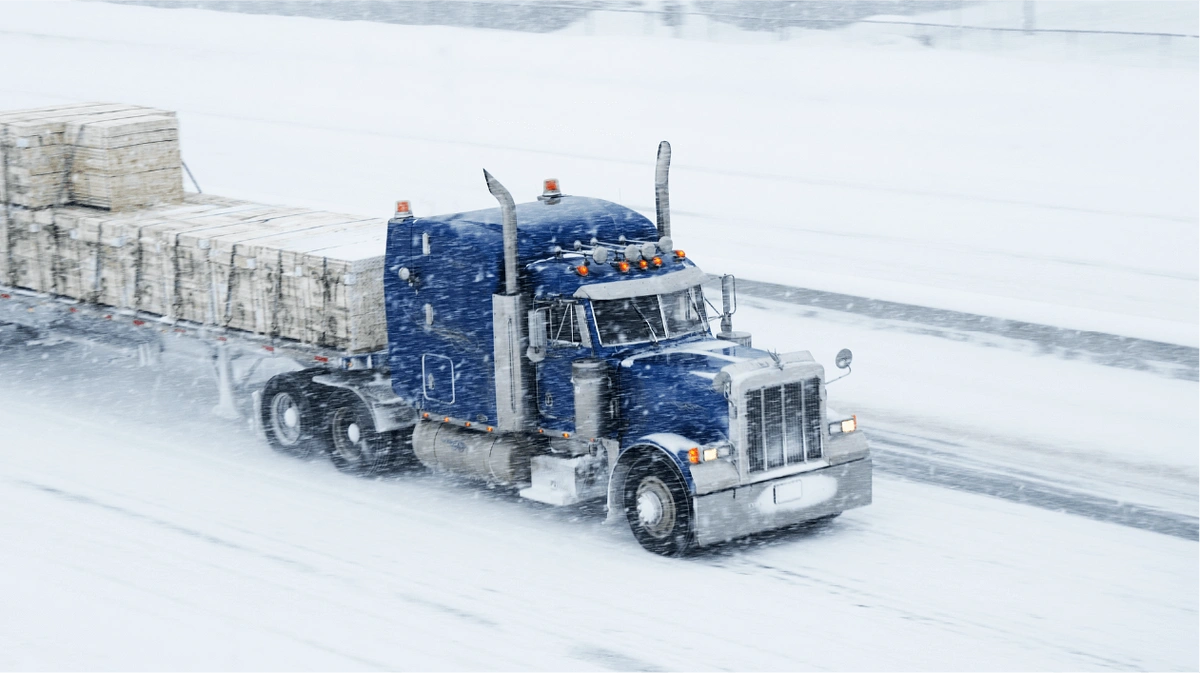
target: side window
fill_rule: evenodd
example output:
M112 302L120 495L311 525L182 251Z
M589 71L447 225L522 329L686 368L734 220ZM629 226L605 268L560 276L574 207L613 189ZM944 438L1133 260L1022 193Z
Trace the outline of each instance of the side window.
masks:
M550 344L559 346L570 345L578 346L588 345L588 341L581 332L586 328L579 319L576 302L555 301L542 304L537 308L544 308L547 312L546 328L547 332L547 340Z

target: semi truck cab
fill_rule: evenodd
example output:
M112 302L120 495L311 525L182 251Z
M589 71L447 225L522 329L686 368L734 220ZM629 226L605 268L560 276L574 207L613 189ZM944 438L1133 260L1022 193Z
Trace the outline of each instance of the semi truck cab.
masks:
M557 180L547 180L539 200L516 205L507 190L485 170L485 181L501 207L459 214L417 218L403 201L389 222L384 285L389 345L387 354L393 392L417 411L411 446L419 459L431 468L518 487L524 497L556 506L606 497L610 520L625 519L642 546L667 556L730 538L837 514L871 502L871 459L855 419L827 418L824 369L806 351L778 354L751 348L749 335L731 331L728 291L723 293L722 330L714 335L709 320L717 310L704 295L705 274L671 239L667 186L670 146L660 145L656 185L657 223L620 204L562 193Z

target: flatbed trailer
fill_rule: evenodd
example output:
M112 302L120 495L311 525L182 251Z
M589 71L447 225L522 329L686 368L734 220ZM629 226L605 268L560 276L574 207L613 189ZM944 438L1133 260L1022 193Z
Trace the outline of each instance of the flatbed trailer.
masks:
M4 348L45 347L70 343L104 354L106 361L124 361L144 367L158 367L166 357L182 357L209 368L218 402L213 412L222 418L246 418L261 436L265 434L261 401L263 389L272 378L290 372L302 372L332 389L352 391L372 413L376 432L397 434L396 447L402 446L415 420L415 412L392 392L383 351L371 353L352 353L218 326L196 323L85 302L75 299L0 285L0 356ZM312 454L298 450L292 453Z

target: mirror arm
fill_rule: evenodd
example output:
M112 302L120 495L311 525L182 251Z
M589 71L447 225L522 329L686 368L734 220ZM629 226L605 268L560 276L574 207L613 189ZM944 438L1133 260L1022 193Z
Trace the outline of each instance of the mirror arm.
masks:
M825 385L827 386L832 383L840 380L845 378L851 374L851 369L848 365L846 368L846 372L842 375L834 379L827 381Z

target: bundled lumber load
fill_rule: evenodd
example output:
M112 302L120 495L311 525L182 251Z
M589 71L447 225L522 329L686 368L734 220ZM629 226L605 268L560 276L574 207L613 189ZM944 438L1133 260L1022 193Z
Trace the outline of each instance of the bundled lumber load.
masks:
M183 195L177 120L173 112L135 106L91 103L0 113L0 283L145 314L256 333L356 353L377 350L387 345L383 295L383 259L387 221L292 207L272 206L207 195Z
M123 210L158 204L177 203L182 199L182 165L179 144L178 123L174 112L130 105L86 103L0 113L0 202L36 209L73 203L113 210Z
M118 213L77 206L44 209L12 208L10 218L0 220L0 278L7 284L176 320L236 329L351 352L370 352L387 345L383 298L383 257L387 227L385 218L368 219L301 208L272 206L206 195L187 195L180 204L164 205Z

